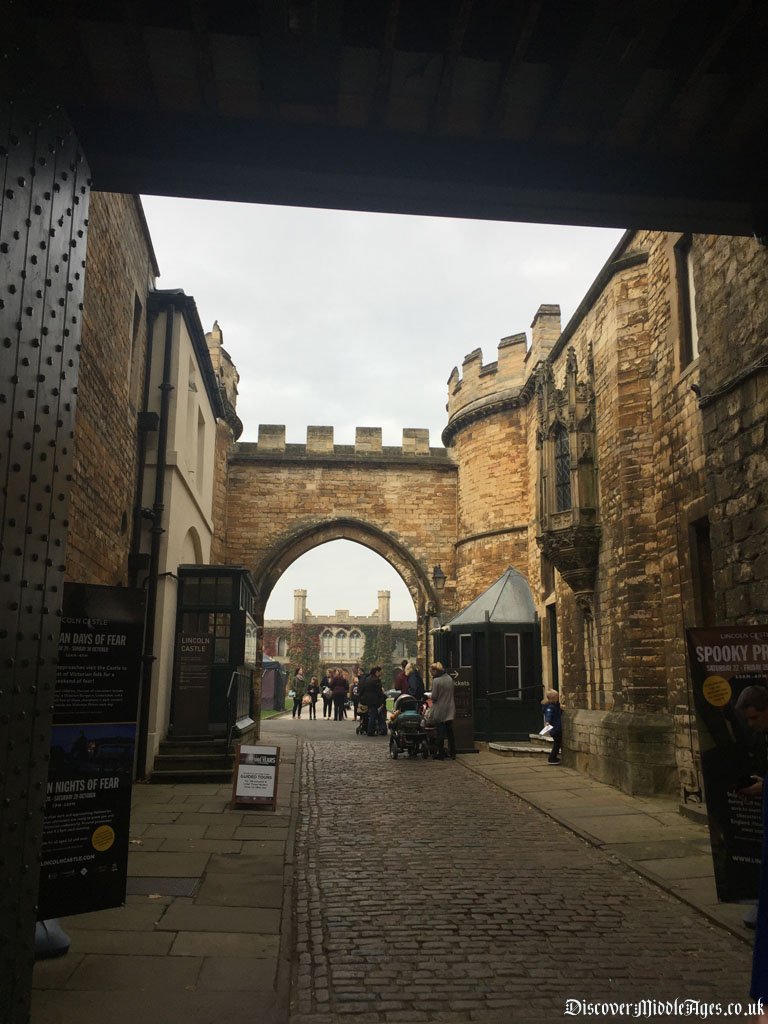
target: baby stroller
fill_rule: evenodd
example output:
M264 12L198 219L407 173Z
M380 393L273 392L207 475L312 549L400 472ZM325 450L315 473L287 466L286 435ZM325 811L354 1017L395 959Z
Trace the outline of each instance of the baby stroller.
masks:
M389 754L392 759L397 759L400 753L407 753L410 758L421 754L424 759L429 758L431 753L424 724L419 708L419 702L412 696L405 694L398 698L395 703L393 716L390 722L390 733Z
M359 735L367 735L368 723L368 707L360 702L358 705L358 724L355 731Z
M369 711L367 706L361 703L358 706L359 722L355 732L359 735L367 735L368 731L369 715ZM377 735L386 735L386 726L377 730Z

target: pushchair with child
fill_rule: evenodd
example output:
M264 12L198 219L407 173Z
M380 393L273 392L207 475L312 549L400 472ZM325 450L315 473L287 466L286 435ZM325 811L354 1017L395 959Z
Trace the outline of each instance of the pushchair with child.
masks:
M359 735L367 735L369 722L369 708L365 705L359 702L358 707L358 714L359 720L355 731ZM377 735L386 735L386 727L380 726L377 730ZM383 717L379 720L383 723Z
M431 753L426 731L418 701L412 695L402 694L395 703L393 714L390 720L390 736L389 751L391 759L397 759L400 753L406 753L410 758L421 754L424 759L429 758Z

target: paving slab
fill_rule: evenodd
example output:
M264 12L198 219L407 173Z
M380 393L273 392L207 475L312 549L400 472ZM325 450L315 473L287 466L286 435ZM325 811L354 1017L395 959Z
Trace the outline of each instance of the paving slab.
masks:
M161 849L165 841L158 837L148 837L141 835L135 835L131 829L131 838L129 844L129 852L155 852Z
M166 901L148 901L147 897L140 897L142 902L138 904L129 904L125 906L91 913L61 918L60 922L66 933L70 927L77 930L90 929L107 931L122 930L136 931L153 930L156 922L163 914Z
M104 954L147 955L162 956L168 954L175 938L169 933L128 930L82 929L74 928L68 924L65 931L71 941L71 950L76 953L89 954Z
M612 844L606 843L603 848L610 853L620 854L623 858L639 862L647 860L666 860L672 858L685 858L696 855L709 848L709 841L703 838L699 840L687 840L683 841L672 839L632 843L634 842Z
M276 884L250 881L245 885L241 876L230 873L217 874L208 871L202 884L195 897L196 904L232 907L279 908L283 904L283 883Z
M128 857L128 876L170 877L190 877L202 875L207 865L209 854L204 852L131 852Z
M220 932L190 932L180 931L175 936L170 952L173 956L259 958L277 958L280 940L278 935L258 935L242 933Z
M200 958L174 958L163 956L86 955L66 983L66 988L95 992L146 991L155 989L184 988L195 985L203 962Z
M67 982L84 958L84 954L71 951L64 956L37 961L34 966L34 973L33 984L35 989L63 989Z
M149 1024L226 1024L241 1020L244 1014L243 995L240 991L215 991L179 990L174 987L164 991L122 991L108 1002L104 992L36 992L33 997L32 1020L35 1024L75 1024L79 1022L109 1020L109 1024L135 1024L139 1021ZM286 1024L286 1010L272 989L258 992L258 1024Z
M277 967L276 958L230 957L213 957L205 957L197 982L197 990L201 992L211 991L242 992L252 992L273 988Z
M242 848L242 840L225 840L204 838L196 839L184 839L168 838L160 841L160 845L157 849L161 852L199 852L213 854L238 854Z
M177 809L171 810L158 810L152 807L146 806L134 806L131 811L131 828L139 824L150 823L154 824L165 823L171 823L178 820L181 812Z
M182 824L177 822L175 823L168 823L148 824L143 832L143 836L167 839L173 838L178 839L198 839L203 837L207 826L204 824Z
M282 877L283 873L284 861L282 857L266 857L240 853L237 857L226 854L213 854L210 859L208 867L209 872L220 874L231 873L250 880L254 878L275 877Z
M668 881L673 879L690 880L701 878L706 879L708 883L712 883L713 870L711 856L694 855L675 858L659 858L647 863L645 867L655 875Z
M208 825L205 830L204 838L230 840L234 838L235 832L239 826L238 820L231 820L227 817L225 820L215 824Z
M285 848L285 839L262 838L262 834L260 830L254 835L257 830L246 828L237 828L232 838L245 841L242 853L252 855L263 852L266 856L278 856L282 854Z
M164 931L179 931L242 932L258 934L277 934L280 930L280 910L237 907L226 907L197 904L186 898L178 898L167 908L156 927Z

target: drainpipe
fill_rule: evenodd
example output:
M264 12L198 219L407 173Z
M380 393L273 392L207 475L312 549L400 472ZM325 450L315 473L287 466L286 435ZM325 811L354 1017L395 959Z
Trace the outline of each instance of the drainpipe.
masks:
M161 524L164 510L164 495L170 398L174 388L170 380L176 307L171 303L165 307L166 322L162 378L160 386L161 400L159 421L154 499L151 518L152 522L149 571L147 581L146 621L140 694L139 723L137 741L137 768L140 778L145 776L149 723L152 673L155 660L154 651L160 545L164 529Z
M142 503L146 469L147 435L157 430L158 422L157 414L149 411L149 402L153 352L153 335L158 313L147 310L147 333L146 356L142 389L142 407L138 415L138 428L139 434L137 474L135 491L131 546L129 556L129 585L135 588L138 583L138 575L142 566L141 545L141 524L144 517Z

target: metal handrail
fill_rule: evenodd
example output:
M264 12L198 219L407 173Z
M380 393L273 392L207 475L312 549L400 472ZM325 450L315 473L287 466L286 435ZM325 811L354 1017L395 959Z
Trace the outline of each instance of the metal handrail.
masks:
M236 669L232 673L226 694L227 722L227 730L228 744L231 744L234 730L238 719L252 715L252 687L241 686L241 680L247 684L249 680L248 674ZM236 679L238 683L234 701L232 697L232 690Z

